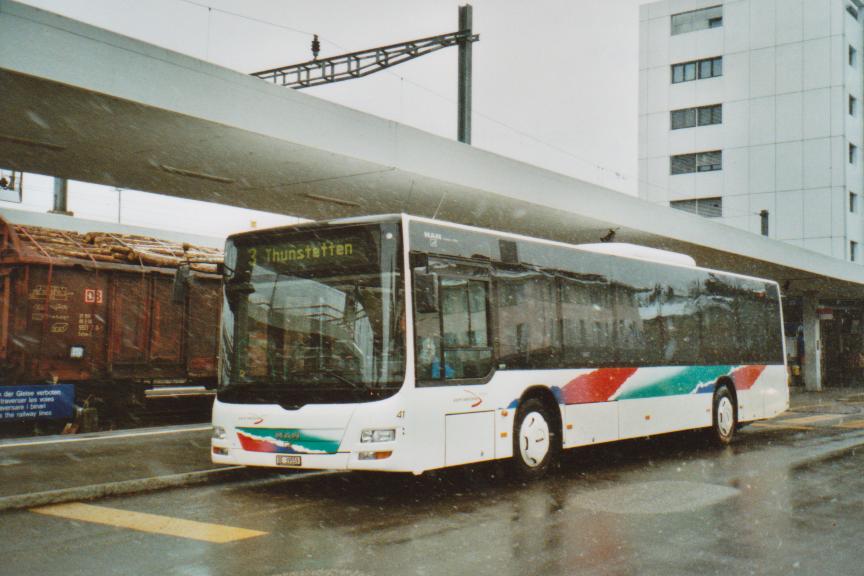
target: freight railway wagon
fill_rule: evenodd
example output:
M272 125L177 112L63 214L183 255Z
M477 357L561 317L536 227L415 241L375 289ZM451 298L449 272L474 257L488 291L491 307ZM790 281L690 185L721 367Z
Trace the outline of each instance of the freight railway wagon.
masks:
M92 404L94 400L113 404L142 396L147 387L163 382L215 385L219 310L221 306L220 280L215 265L223 259L218 249L194 247L141 236L93 232L85 234L38 227L11 224L0 218L0 385L59 383L74 384L77 405ZM187 265L189 272L181 303L175 300L173 291L176 272Z

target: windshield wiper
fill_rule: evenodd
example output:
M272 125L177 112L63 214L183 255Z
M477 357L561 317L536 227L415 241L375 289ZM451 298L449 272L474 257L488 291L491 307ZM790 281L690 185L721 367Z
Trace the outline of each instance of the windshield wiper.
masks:
M320 373L326 375L331 376L342 382L347 384L353 388L366 392L370 392L370 388L362 382L352 380L337 372L332 370L324 369L319 369Z

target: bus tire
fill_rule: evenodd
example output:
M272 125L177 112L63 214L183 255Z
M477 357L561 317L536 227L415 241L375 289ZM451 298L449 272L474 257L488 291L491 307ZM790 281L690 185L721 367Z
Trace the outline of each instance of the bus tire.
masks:
M717 445L724 446L729 445L732 441L738 427L737 418L737 411L735 407L735 399L727 385L724 384L719 386L715 391L713 397L712 422L712 426L710 430L710 437L713 443Z
M512 468L515 476L523 480L530 480L542 478L558 463L561 449L560 432L557 428L557 421L552 415L546 405L538 398L530 398L519 406L514 422L513 437L513 449Z

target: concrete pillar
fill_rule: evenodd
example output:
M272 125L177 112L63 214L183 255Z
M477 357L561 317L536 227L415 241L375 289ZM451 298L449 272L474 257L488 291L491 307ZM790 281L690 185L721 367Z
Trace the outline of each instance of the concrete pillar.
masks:
M803 373L806 390L811 391L822 391L821 348L820 320L817 312L818 302L818 297L816 293L806 293L802 299L803 314L804 346L805 353L803 367Z
M68 181L63 178L58 178L54 177L54 208L49 213L73 216L72 212L68 211L67 207L68 193Z

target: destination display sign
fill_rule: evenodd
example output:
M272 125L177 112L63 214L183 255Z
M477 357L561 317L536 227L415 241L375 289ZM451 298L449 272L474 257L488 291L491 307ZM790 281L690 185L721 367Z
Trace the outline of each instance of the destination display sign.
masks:
M278 270L303 270L348 267L377 263L379 250L378 244L379 230L376 226L374 230L358 230L349 235L344 233L325 238L317 236L307 236L295 238L275 238L271 241L240 248L240 257L244 256L249 266L258 266Z
M264 246L260 248L249 248L250 258L262 258L265 263L285 263L293 261L314 260L328 260L332 261L344 258L349 259L354 256L356 242L348 241L335 242L327 240L320 242L310 242L295 244L288 244L280 246Z

